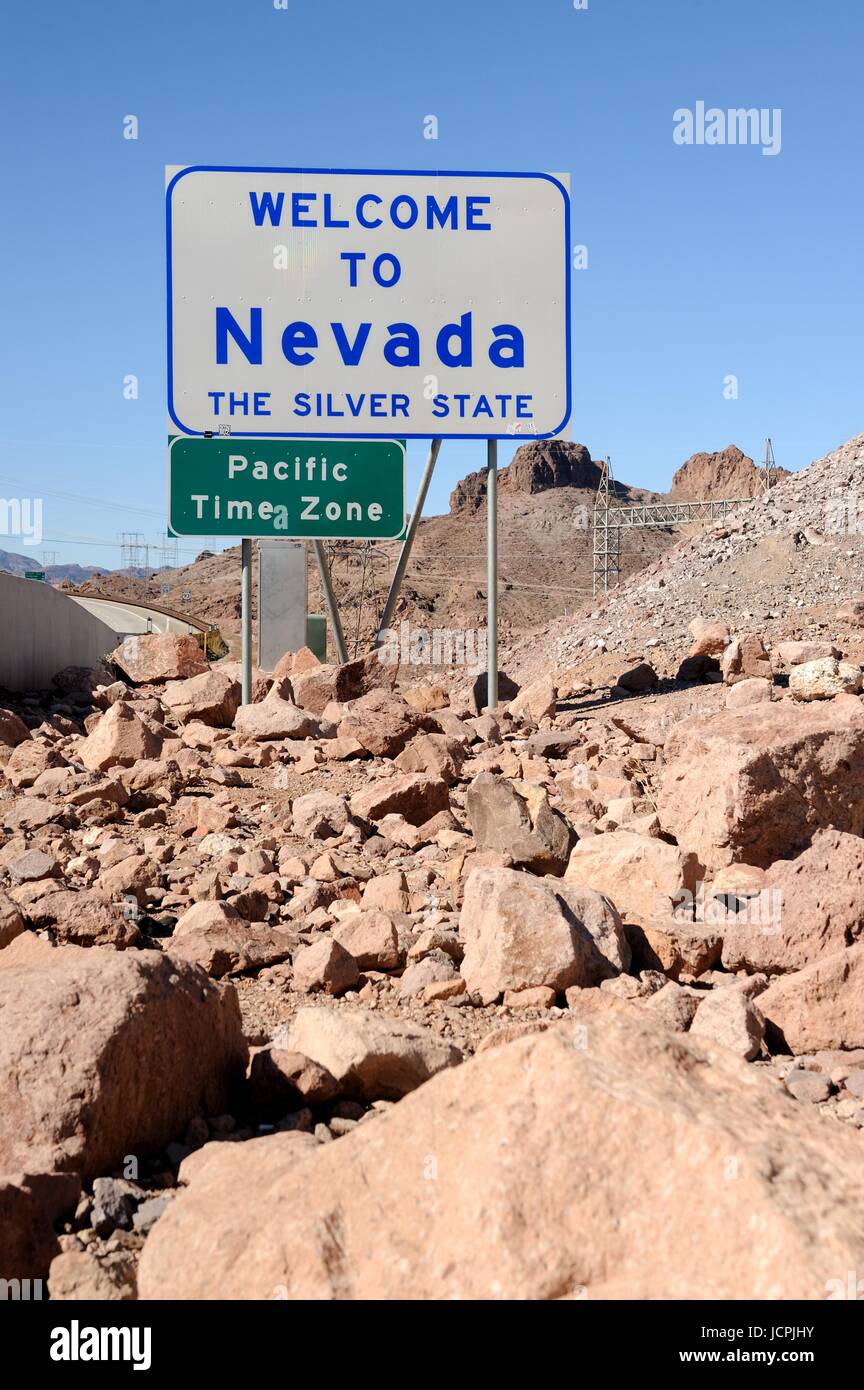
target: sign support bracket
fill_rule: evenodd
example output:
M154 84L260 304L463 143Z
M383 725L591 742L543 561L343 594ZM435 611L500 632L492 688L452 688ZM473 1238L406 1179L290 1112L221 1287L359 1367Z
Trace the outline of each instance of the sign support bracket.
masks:
M389 625L401 587L425 503L441 444L441 438L431 440L430 450L418 490L413 510L381 616L375 641L376 647L381 645L383 632Z
M332 631L339 664L344 665L349 661L339 613L332 584L332 578L323 541L319 539L312 542L319 572L325 604Z

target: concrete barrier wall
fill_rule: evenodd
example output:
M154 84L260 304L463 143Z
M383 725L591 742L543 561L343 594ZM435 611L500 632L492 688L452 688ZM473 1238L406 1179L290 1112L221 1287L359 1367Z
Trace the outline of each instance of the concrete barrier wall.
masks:
M69 665L93 666L116 647L118 638L114 629L47 584L0 573L0 686L12 691L49 689L53 675Z

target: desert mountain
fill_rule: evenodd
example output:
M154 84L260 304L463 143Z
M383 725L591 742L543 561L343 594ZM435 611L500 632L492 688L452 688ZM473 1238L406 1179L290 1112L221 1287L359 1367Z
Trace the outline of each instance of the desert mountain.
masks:
M736 446L730 445L725 449L715 453L695 453L673 475L670 497L677 501L726 498L745 499L759 496L765 489L764 472ZM776 468L775 481L791 476L787 469Z
M501 639L506 642L559 616L571 615L592 598L592 514L601 467L584 444L553 440L522 444L509 466L499 470L499 550ZM465 477L452 492L449 513L422 520L396 613L397 623L407 618L416 625L479 629L485 625L486 474L482 469ZM215 623L234 649L239 632L239 546L217 554L205 550L193 563L145 579L117 574L82 585L82 591L150 599ZM400 545L394 542L365 547L348 543L329 547L335 588L350 651L361 650L371 637L393 573ZM671 494L658 494L622 481L614 484L613 497L622 504L676 497L754 495L762 474L740 450L731 446L720 453L695 455L678 473ZM680 530L662 528L622 532L621 573L625 577L645 567L680 539ZM310 564L310 612L324 611L317 572Z

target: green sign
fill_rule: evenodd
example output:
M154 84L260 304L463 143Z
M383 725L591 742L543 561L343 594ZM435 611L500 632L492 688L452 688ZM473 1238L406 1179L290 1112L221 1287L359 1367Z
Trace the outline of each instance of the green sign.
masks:
M288 440L230 436L206 437L174 436L169 442L169 529L180 537L212 536L299 539L396 539L405 528L405 443L394 440Z
M24 575L25 579L43 582L46 580L46 571L25 571Z

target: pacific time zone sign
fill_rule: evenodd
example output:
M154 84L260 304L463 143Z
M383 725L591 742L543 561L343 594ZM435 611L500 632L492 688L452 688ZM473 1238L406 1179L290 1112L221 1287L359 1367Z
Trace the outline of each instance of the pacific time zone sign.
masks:
M224 428L261 437L547 437L561 432L570 415L569 290L569 199L562 182L550 175L191 167L167 172L169 414L171 431L195 435Z

